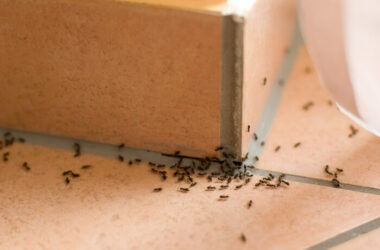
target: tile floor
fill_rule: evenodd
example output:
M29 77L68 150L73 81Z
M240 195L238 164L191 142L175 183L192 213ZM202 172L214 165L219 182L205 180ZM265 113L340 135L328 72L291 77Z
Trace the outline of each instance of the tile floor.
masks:
M339 111L335 105L330 106L328 102L332 99L319 84L316 72L304 47L300 47L298 59L295 64L286 89L283 94L283 98L274 122L268 136L261 160L257 167L263 169L322 179L328 179L322 168L328 163L332 168L341 168L345 171L340 177L342 182L380 189L380 139L374 135L361 128ZM353 137L349 139L350 125L359 128L359 132ZM309 102L315 104L306 111L302 107ZM310 73L305 73L306 66L312 69ZM298 148L293 147L296 142L302 142ZM279 151L275 152L277 146L281 147Z
M197 178L198 184L187 193L178 192L179 187L189 187L184 183L179 183L170 177L164 182L152 172L146 162L135 163L131 166L116 159L120 152L129 159L136 157L126 150L119 151L116 147L107 145L96 145L96 149L86 150L86 143L82 144L84 153L79 158L73 158L72 140L40 136L55 141L56 147L50 147L35 142L35 137L26 135L27 143L23 144L18 143L6 149L10 153L8 162L0 162L0 249L303 249L311 247L318 250L318 245L339 235L380 217L380 139L361 129L355 137L348 139L349 125L353 123L346 118L334 107L327 104L329 97L318 83L315 70L305 75L304 68L312 66L305 49L301 48L291 76L284 92L283 98L257 168L276 172L328 180L322 169L325 164L344 169L344 174L339 178L342 182L371 188L372 192L359 192L314 184L290 181L290 187L271 188L261 187L255 188L254 184L261 176L255 175L249 184L234 191L235 181L228 190L204 191L208 185L220 186L215 181L211 184L204 178ZM380 248L380 233L378 224L376 229L338 244L335 249ZM62 172L69 169L81 174L80 178L73 178L69 184L65 184ZM302 109L302 105L311 100L315 104L306 112ZM31 170L26 172L21 165L27 160ZM230 195L226 201L220 201L218 195ZM163 191L156 193L151 191L157 187L162 187ZM80 169L84 164L92 164L90 169ZM299 141L303 143L297 148L293 148L293 144ZM253 201L252 208L246 207L249 200ZM276 145L281 145L281 150L274 152ZM241 234L245 234L246 242L241 241ZM103 149L109 153L99 153Z

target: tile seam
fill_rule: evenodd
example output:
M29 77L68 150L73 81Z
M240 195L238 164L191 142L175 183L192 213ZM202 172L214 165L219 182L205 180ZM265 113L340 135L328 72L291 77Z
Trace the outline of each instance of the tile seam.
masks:
M365 234L380 228L380 217L377 217L377 218L360 225L350 229L326 240L316 244L306 249L309 250L319 250L328 249L339 245Z

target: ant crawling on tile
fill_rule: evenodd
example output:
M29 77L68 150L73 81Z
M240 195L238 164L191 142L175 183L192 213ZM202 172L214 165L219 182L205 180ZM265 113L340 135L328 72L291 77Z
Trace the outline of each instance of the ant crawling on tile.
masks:
M339 168L336 168L336 171L335 169L334 173L330 171L329 166L330 165L325 165L324 170L324 172L328 175L333 177L331 181L334 187L338 188L341 187L341 184L339 180L338 179L338 175L342 173L343 173L343 169Z
M255 185L255 187L264 186L271 188L277 188L281 186L283 184L287 185L285 186L290 186L290 183L287 181L283 180L283 179L285 176L285 174L282 174L278 176L277 181L278 182L274 183L273 182L275 178L275 177L273 174L269 173L267 177L264 177L259 180Z
M73 145L74 151L74 157L79 157L81 154L81 147L79 143L75 142Z
M304 111L308 111L314 104L314 102L312 101L310 101L306 103L302 106L302 108Z
M350 133L348 136L350 138L351 138L357 134L359 130L352 125L350 125L350 128L349 126L351 132Z
M247 240L245 235L243 234L241 234L240 239L244 244Z

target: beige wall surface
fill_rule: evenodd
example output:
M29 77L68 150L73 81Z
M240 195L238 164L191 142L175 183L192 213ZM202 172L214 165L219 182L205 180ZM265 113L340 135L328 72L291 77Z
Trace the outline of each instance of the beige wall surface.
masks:
M221 22L222 17L218 15L206 15L190 11L111 1L83 1L61 0L10 1L0 0L0 126L15 128L111 143L124 143L128 146L163 151L182 150L188 154L209 154L220 141L220 112Z

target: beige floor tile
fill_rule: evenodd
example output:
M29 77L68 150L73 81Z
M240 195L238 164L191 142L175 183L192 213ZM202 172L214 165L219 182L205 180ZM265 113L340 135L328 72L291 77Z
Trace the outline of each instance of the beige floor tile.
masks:
M116 160L117 150L115 148L115 159L86 154L73 159L73 152L26 144L22 145L18 144L10 148L9 162L0 162L0 249L30 248L35 249L209 249L299 249L316 244L333 236L378 217L380 213L380 197L375 195L293 182L290 187L273 190L266 188L253 188L255 180L239 190L211 191L204 191L209 183L203 179L197 179L198 183L188 194L181 193L175 190L189 185L177 184L171 177L164 183L143 163L131 166ZM61 172L70 169L78 172L82 175L66 186ZM220 194L226 194L230 196L227 201L217 201ZM21 166L25 160L32 169L28 173ZM92 164L92 168L85 170L79 168L85 164ZM153 193L152 188L163 187L163 192ZM243 232L248 241L244 244L239 238ZM249 200L253 200L253 206L248 210L247 205Z
M280 106L266 142L265 147L259 163L258 168L323 179L330 179L322 170L327 163L334 169L338 167L344 169L344 173L339 178L342 182L359 185L380 188L380 138L376 137L357 125L344 115L338 111L335 105L331 106L327 103L331 99L320 84L315 70L305 48L300 48L299 55L288 83L284 92ZM352 125L360 130L352 139L348 137L350 130L348 126ZM303 110L303 106L310 101L314 103L307 111ZM298 142L302 143L297 149L292 146ZM311 69L310 73L304 72L307 67ZM275 152L276 146L281 146L279 151Z

